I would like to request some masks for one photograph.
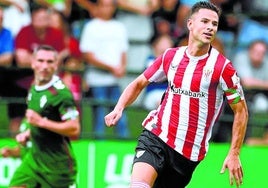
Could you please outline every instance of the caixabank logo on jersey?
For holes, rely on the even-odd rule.
[[[184,95],[195,98],[203,98],[207,97],[207,94],[204,92],[193,92],[193,91],[180,88],[178,88],[171,82],[169,82],[170,90],[175,94]]]

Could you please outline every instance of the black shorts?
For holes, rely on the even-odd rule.
[[[184,188],[190,181],[193,173],[199,162],[195,162],[191,161],[180,154],[170,147],[159,138],[148,130],[144,130],[140,136],[139,135],[138,144],[136,148],[136,154],[134,158],[134,163],[139,162],[144,162],[149,164],[157,170],[158,176],[153,187],[154,188]]]

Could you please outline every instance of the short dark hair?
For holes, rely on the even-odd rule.
[[[30,11],[32,15],[33,13],[43,9],[46,10],[48,10],[48,7],[44,5],[34,2],[33,1],[30,5]]]
[[[191,10],[190,15],[192,15],[197,12],[201,9],[208,9],[213,11],[217,13],[219,17],[221,13],[221,9],[212,3],[207,1],[200,1],[196,3],[192,6]]]
[[[43,44],[44,45],[40,45],[36,48],[34,50],[33,54],[35,55],[38,51],[42,50],[54,52],[55,53],[55,57],[56,57],[58,53],[56,49],[53,47],[52,46]]]

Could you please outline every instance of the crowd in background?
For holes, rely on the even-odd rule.
[[[187,44],[187,35],[186,20],[191,7],[197,0],[113,0],[112,6],[109,0],[0,0],[0,97],[9,99],[8,108],[9,125],[11,136],[17,133],[21,121],[24,116],[26,107],[24,99],[31,84],[33,74],[30,68],[30,59],[33,50],[40,44],[48,44],[54,47],[59,52],[61,67],[58,73],[71,90],[78,105],[83,98],[93,99],[100,103],[92,105],[94,115],[92,117],[95,127],[96,138],[104,138],[104,115],[120,95],[122,80],[128,77],[129,72],[139,73],[145,69],[149,63],[167,48]],[[250,99],[250,113],[268,113],[268,102],[267,98],[268,78],[266,73],[268,64],[267,54],[268,32],[268,0],[209,0],[222,9],[218,30],[218,34],[212,45],[225,55],[234,63],[243,84]],[[152,85],[144,93],[144,102],[141,102],[142,107],[149,110],[156,107],[159,103],[165,82]],[[222,131],[221,126],[225,129],[232,129],[224,122],[215,127],[215,141],[226,141],[228,132]],[[129,138],[128,121],[126,116],[117,128],[117,138]],[[252,95],[252,90],[259,97],[255,99]],[[228,114],[228,109],[223,109],[223,112]],[[153,95],[149,92],[158,89]],[[248,142],[254,144],[254,139]]]

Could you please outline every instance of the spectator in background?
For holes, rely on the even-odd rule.
[[[145,109],[150,110],[156,109],[159,105],[161,101],[161,98],[165,91],[168,85],[167,80],[164,80],[160,82],[153,82],[149,84],[146,88],[144,95],[143,104],[144,105]],[[164,53],[165,49],[172,48],[174,45],[172,38],[167,34],[164,35],[161,35],[157,37],[153,40],[151,45],[152,49],[152,53],[147,59],[145,64],[146,66],[145,68],[149,67],[154,61],[157,57]]]
[[[238,0],[211,0],[212,4],[214,2],[222,9],[222,13],[220,17],[219,30],[217,34],[217,36],[222,42],[224,46],[226,56],[232,57],[234,54],[234,50],[237,44],[237,37],[241,22],[241,18],[240,1]]]
[[[5,67],[11,66],[12,65],[14,49],[14,43],[11,31],[3,26],[4,18],[4,11],[2,7],[0,7],[0,44],[0,67],[4,66]],[[2,78],[1,81],[3,81]]]
[[[96,6],[97,6],[96,4],[96,0],[74,0],[77,4],[87,11],[88,14],[90,18],[92,18],[96,15],[97,11]]]
[[[77,104],[79,104],[82,96],[82,76],[81,76],[83,68],[83,63],[82,54],[80,50],[79,44],[79,40],[77,39],[72,35],[70,27],[66,17],[60,12],[58,11],[51,11],[50,14],[50,26],[60,30],[64,33],[64,42],[66,50],[66,56],[61,63],[61,68],[60,66],[59,74],[65,84],[68,86],[72,93]]]
[[[153,21],[151,17],[152,13],[159,8],[160,4],[160,0],[118,0],[117,3],[118,10],[115,18],[119,21],[123,23],[126,28],[127,32],[128,39],[130,43],[127,55],[128,55],[128,71],[139,72],[143,71],[144,67],[144,63],[146,59],[150,52],[150,41],[154,34],[154,30]]]
[[[4,15],[4,11],[2,7],[0,7],[0,89],[0,97],[9,97],[11,96],[11,92],[13,89],[13,83],[12,81],[15,76],[10,69],[12,65],[14,52],[14,43],[11,31],[3,27]],[[8,136],[13,136],[17,133],[18,129],[18,126],[19,122],[17,122],[16,115],[13,116],[13,113],[17,113],[15,112],[8,111],[9,123],[9,131],[10,135]]]
[[[94,15],[96,12],[96,0],[73,0],[73,11],[71,15],[70,21],[72,29],[74,36],[78,39],[80,39],[82,30],[86,22],[87,22],[94,17]],[[79,13],[75,13],[75,11],[79,11]]]
[[[113,0],[97,0],[96,17],[91,20],[85,25],[81,35],[80,48],[88,65],[85,71],[85,81],[89,88],[93,98],[93,99],[99,103],[93,108],[94,116],[94,130],[96,138],[105,138],[105,128],[104,117],[108,110],[107,105],[115,103],[120,95],[121,91],[119,81],[126,73],[127,60],[128,40],[126,30],[123,24],[113,18],[116,8]],[[118,123],[118,127],[116,128],[117,138],[128,138],[129,132],[127,125],[127,117],[125,113],[120,121]],[[87,91],[87,96],[90,94]],[[113,105],[109,107],[113,108]]]
[[[185,33],[189,32],[187,30],[187,29],[186,25],[188,16],[189,16],[189,13],[191,8],[195,3],[199,1],[200,0],[180,0],[180,4],[177,17],[177,21],[178,29],[180,32],[179,32],[182,37]]]
[[[180,1],[178,0],[160,0],[160,6],[157,10],[153,12],[152,17],[154,25],[154,34],[153,38],[154,38],[160,35],[165,35],[167,34],[171,36],[175,44],[179,41],[179,37],[183,36],[184,33],[180,33],[180,31],[178,25],[178,21]]]
[[[255,40],[250,43],[247,49],[242,50],[237,53],[234,57],[233,63],[237,70],[244,88],[245,88],[245,95],[247,98],[247,102],[249,107],[250,117],[254,116],[254,114],[268,114],[268,76],[267,72],[268,68],[267,43],[262,40]],[[259,144],[263,144],[267,143],[267,139],[268,129],[266,128],[263,134],[263,138],[252,138],[252,134],[251,132],[256,125],[252,124],[249,128],[247,134],[246,143],[252,145]]]
[[[116,15],[116,19],[122,22],[125,26],[126,27],[129,40],[131,40],[139,42],[149,42],[154,33],[153,23],[151,17],[152,13],[158,9],[160,5],[160,0],[118,0],[116,1],[117,3],[118,11]],[[142,28],[142,33],[140,29],[140,28]],[[139,27],[136,26],[138,25]]]
[[[4,11],[2,7],[0,5],[0,89],[0,98],[3,97],[8,97],[10,93],[10,87],[12,87],[10,81],[10,75],[9,70],[11,65],[12,65],[14,49],[13,39],[11,31],[7,29],[3,26],[4,16]],[[12,133],[17,131],[17,128],[10,125],[9,128],[9,132]]]
[[[15,52],[16,62],[18,67],[30,67],[32,54],[33,50],[37,47],[42,44],[47,44],[53,46],[59,53],[60,60],[62,60],[66,55],[64,40],[64,36],[63,32],[57,29],[53,28],[49,25],[50,20],[48,10],[46,7],[37,4],[33,4],[31,16],[32,20],[30,24],[22,28],[15,39]]]
[[[150,17],[153,12],[159,8],[159,0],[116,0],[118,1],[114,1],[115,5],[118,9],[116,15],[116,19],[117,19],[125,24],[128,34],[129,39],[131,39],[139,41],[143,40],[148,41],[152,36],[153,32],[152,22]],[[81,6],[88,11],[88,12],[91,17],[95,17],[95,16],[97,12],[95,0],[75,0],[75,2]],[[143,28],[143,32],[141,33],[136,26],[136,24],[140,24]]]
[[[241,83],[242,83],[245,90],[248,101],[249,107],[252,113],[259,112],[263,112],[268,113],[268,76],[267,72],[268,68],[267,45],[267,43],[261,40],[256,40],[251,42],[247,49],[241,51],[234,56],[233,63],[236,68],[241,79]]]
[[[244,1],[240,1],[241,7],[241,12],[243,15],[243,19],[239,28],[238,36],[237,41],[237,48],[238,52],[240,50],[247,49],[247,47],[252,41],[260,39],[268,43],[268,21],[267,23],[268,17],[267,13],[268,11],[268,0],[242,0]]]
[[[55,10],[61,12],[66,18],[70,18],[69,17],[71,13],[72,7],[72,0],[33,0],[33,2],[34,2],[41,5],[42,6],[49,8],[47,9]]]
[[[147,15],[147,16],[152,14],[160,5],[160,1],[158,0],[118,0],[116,1],[118,8],[141,15]]]
[[[4,16],[9,19],[5,19],[3,22],[3,25],[12,32],[12,36],[15,37],[22,27],[26,26],[27,25],[31,22],[31,16],[30,9],[29,0],[1,0],[0,3],[0,5],[4,6]]]

